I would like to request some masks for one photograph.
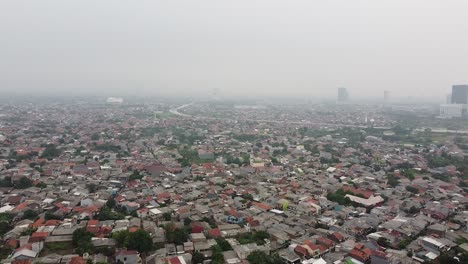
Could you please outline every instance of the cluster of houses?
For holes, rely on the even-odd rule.
[[[237,121],[230,119],[199,119],[183,116],[147,114],[170,109],[169,105],[103,106],[86,107],[78,104],[13,108],[2,117],[0,129],[0,213],[6,228],[2,235],[2,263],[164,263],[179,264],[218,261],[221,254],[223,264],[247,263],[249,254],[259,251],[276,256],[284,263],[410,263],[437,260],[440,256],[450,255],[455,261],[468,248],[467,211],[468,200],[461,171],[454,165],[435,167],[428,160],[428,155],[439,157],[463,157],[462,152],[452,140],[440,145],[408,145],[387,141],[357,128],[348,129],[308,127],[300,132],[296,123]],[[141,229],[150,234],[154,247],[148,253],[121,247],[112,234],[123,230],[134,232]],[[78,228],[94,234],[91,240],[93,250],[78,254],[73,245],[73,234]],[[170,224],[188,232],[186,240],[174,242],[166,228]],[[350,133],[359,133],[360,140],[351,142]],[[216,248],[221,243],[230,244],[219,253]],[[308,136],[309,131],[319,131],[316,136]],[[104,213],[121,216],[114,219]]]

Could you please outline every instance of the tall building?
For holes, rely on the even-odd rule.
[[[452,97],[451,103],[454,104],[468,104],[468,85],[453,85],[452,88]]]
[[[384,101],[385,103],[389,102],[390,98],[390,92],[387,90],[385,90],[384,93]]]
[[[123,98],[117,97],[109,97],[108,99],[107,97],[106,103],[111,104],[122,104],[124,102]]]
[[[465,104],[444,104],[440,105],[440,113],[439,117],[442,118],[459,118],[466,117],[467,111],[467,105]]]
[[[451,104],[452,98],[451,100],[452,94],[447,94],[446,97],[446,102],[444,103],[449,104]]]
[[[349,95],[346,88],[338,88],[338,96],[337,98],[338,102],[344,102],[348,101],[349,97]]]

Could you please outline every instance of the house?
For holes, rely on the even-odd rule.
[[[11,264],[31,264],[31,259],[20,260],[16,259],[12,261]]]
[[[311,256],[309,252],[309,250],[304,247],[300,245],[298,245],[294,248],[294,252],[302,258],[307,259],[309,259]]]
[[[120,261],[121,263],[126,264],[134,264],[141,263],[141,259],[139,254],[138,251],[134,250],[121,249],[117,249],[115,255],[115,261],[118,262]]]
[[[146,172],[147,172],[153,177],[160,177],[163,172],[167,171],[167,170],[164,165],[160,164],[152,164],[154,165],[149,165],[145,167]]]
[[[32,250],[32,245],[30,244],[27,245],[21,248],[17,249],[11,258],[17,260],[22,260],[35,259],[38,254],[38,252]]]
[[[140,218],[144,218],[150,215],[150,210],[147,208],[141,208],[140,210],[139,208],[136,212],[138,217]]]
[[[439,253],[447,251],[451,248],[448,247],[443,243],[437,240],[430,237],[422,237],[420,241],[421,246],[425,249],[436,254],[441,254]]]
[[[93,200],[90,198],[84,198],[86,199],[82,199],[80,202],[80,206],[85,207],[92,206],[93,204]]]
[[[129,212],[131,212],[136,210],[141,206],[138,203],[134,202],[125,202],[122,204],[122,208],[123,207]]]
[[[166,259],[166,263],[169,264],[186,264],[186,263],[185,259],[181,256],[173,256],[175,257],[170,257]]]
[[[206,238],[204,234],[202,233],[192,233],[190,236],[190,240],[195,243],[196,242],[205,242],[206,240]]]
[[[367,198],[363,198],[356,196],[348,194],[346,194],[345,197],[350,199],[351,201],[361,205],[365,207],[372,207],[377,206],[383,203],[384,201],[384,199],[380,196],[372,196],[366,199]]]
[[[316,241],[318,245],[321,245],[328,249],[332,248],[333,246],[334,248],[334,242],[331,240],[327,238],[323,237],[318,237]]]
[[[155,217],[157,218],[162,216],[163,214],[163,212],[156,208],[153,208],[149,209],[149,212],[150,216]]]
[[[441,224],[437,223],[432,225],[431,225],[427,227],[427,233],[431,235],[435,235],[438,237],[445,237],[446,232],[447,228],[447,227]]]
[[[48,232],[35,232],[33,233],[32,233],[29,239],[29,243],[33,243],[43,241],[45,241],[49,234]]]
[[[6,199],[6,203],[12,205],[16,206],[24,202],[25,201],[25,197],[22,195],[12,195],[14,196],[10,196]]]
[[[336,243],[340,243],[344,241],[344,237],[340,233],[336,232],[333,233],[328,235],[328,238],[334,242]]]
[[[69,264],[86,264],[86,260],[83,257],[79,256],[74,256],[76,257],[72,257],[68,263]]]
[[[367,263],[370,259],[371,256],[364,252],[355,248],[349,254],[349,256],[355,259],[364,263]]]

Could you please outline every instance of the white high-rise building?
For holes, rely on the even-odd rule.
[[[442,118],[460,118],[465,116],[467,112],[468,105],[464,104],[444,104],[440,105],[440,113],[439,117]]]
[[[123,98],[119,97],[111,97],[107,98],[106,102],[109,104],[122,104],[124,102]]]

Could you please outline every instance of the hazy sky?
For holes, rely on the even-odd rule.
[[[444,98],[454,83],[468,83],[468,0],[328,0],[324,1],[264,0],[209,0],[122,1],[114,0],[37,1],[3,0],[0,5],[0,92],[4,94],[26,93],[59,94],[140,95],[210,93],[217,87],[223,95],[262,95],[335,96],[337,87],[347,87],[351,96],[382,96],[384,90],[390,90],[393,96],[419,96]]]

